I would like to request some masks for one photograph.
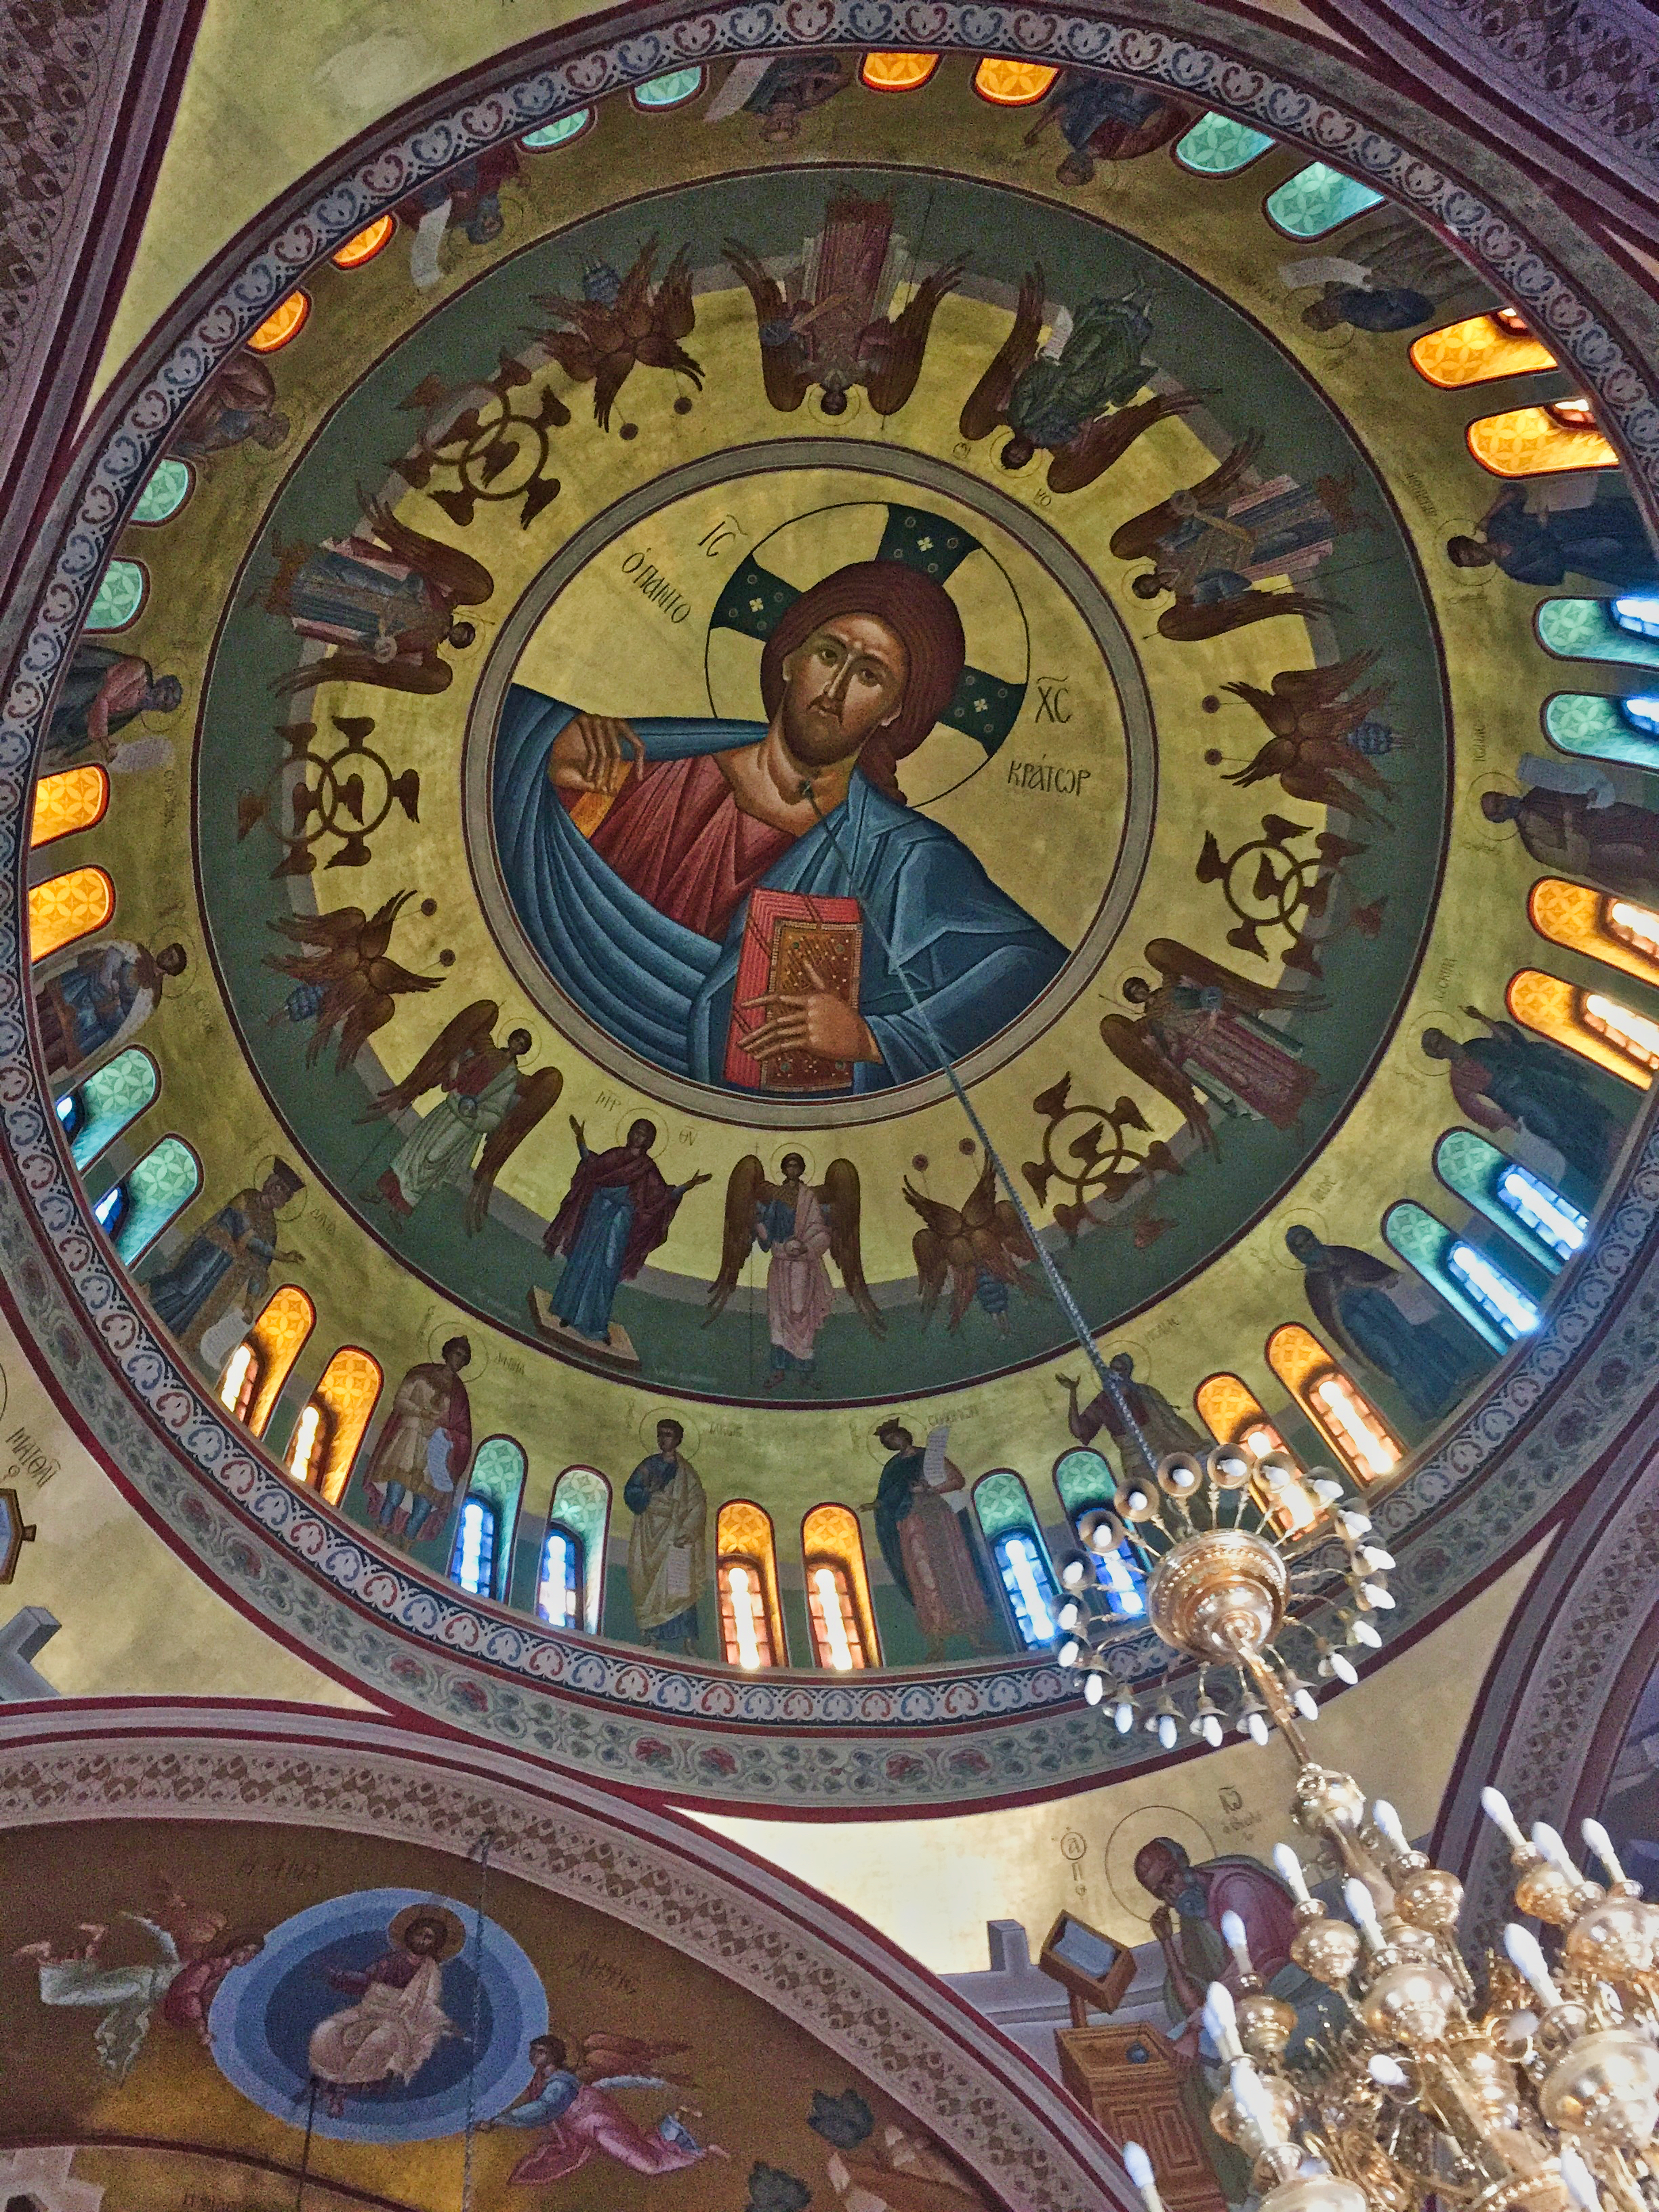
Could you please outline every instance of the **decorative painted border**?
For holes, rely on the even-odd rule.
[[[454,1858],[456,1893],[471,1893],[465,1853],[482,1832],[491,1834],[490,1869],[627,1923],[775,2008],[893,2097],[999,2201],[1022,2212],[1073,2212],[1083,2203],[1132,2212],[1136,2201],[1104,2136],[1028,2057],[963,2000],[844,1909],[693,1825],[578,1784],[552,1795],[533,1769],[476,1747],[444,1747],[375,1720],[323,1718],[293,1708],[155,1701],[119,1707],[73,1705],[0,1718],[0,1824],[14,1829],[126,1820],[218,1820],[341,1831],[381,1843],[422,1845]]]
[[[1650,507],[1659,503],[1659,390],[1638,360],[1505,214],[1426,158],[1314,91],[1213,46],[1101,15],[938,0],[734,0],[587,49],[422,124],[325,188],[217,289],[164,358],[123,393],[86,472],[0,715],[0,1142],[15,1188],[0,1190],[0,1252],[34,1339],[61,1361],[54,1381],[128,1491],[219,1586],[297,1648],[369,1691],[557,1761],[685,1797],[806,1811],[905,1809],[1058,1791],[1122,1771],[1152,1755],[1110,1740],[1045,1662],[860,1683],[668,1667],[508,1616],[380,1555],[257,1453],[158,1338],[89,1220],[29,1054],[21,848],[32,763],[52,690],[129,507],[177,417],[204,380],[310,265],[428,179],[486,146],[674,67],[723,55],[824,46],[939,47],[1103,68],[1242,117],[1361,175],[1437,227],[1546,330],[1599,405]],[[1571,1487],[1565,1455],[1606,1429],[1643,1362],[1620,1360],[1621,1384],[1569,1382],[1576,1357],[1611,1317],[1659,1206],[1659,1135],[1655,1135],[1553,1309],[1550,1333],[1513,1357],[1483,1399],[1378,1509],[1404,1569],[1394,1632],[1419,1628],[1474,1577],[1493,1572]],[[1516,1447],[1558,1387],[1566,1391],[1546,1437]]]

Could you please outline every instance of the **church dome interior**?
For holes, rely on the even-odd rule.
[[[1659,854],[1659,143],[1638,87],[1659,77],[1652,23],[1621,0],[1478,13],[1453,0],[1184,0],[1033,13],[941,0],[446,10],[383,0],[24,0],[1,11],[0,236],[0,1788],[9,1832],[0,2135],[7,2212],[491,2202],[861,2212],[1366,2212],[1468,2203],[1503,2171],[1527,2212],[1634,2212],[1659,2184],[1658,2121],[1565,2120],[1551,2008],[1653,1865]],[[1380,1978],[1440,1944],[1449,2002],[1478,2014],[1463,1951],[1501,1954],[1479,2032],[1535,2087],[1474,2151]],[[1656,2096],[1647,1961],[1582,1999]],[[1589,1822],[1617,1857],[1601,1887],[1537,1841]],[[1565,1933],[1557,1987],[1502,1935],[1511,1912]],[[1421,2099],[1450,2146],[1423,2168],[1392,2100]]]

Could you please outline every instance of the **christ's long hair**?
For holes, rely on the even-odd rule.
[[[766,642],[761,665],[761,695],[768,720],[775,714],[785,688],[784,662],[826,623],[838,617],[854,614],[873,617],[887,624],[905,647],[909,669],[900,707],[893,721],[866,741],[857,762],[861,771],[885,796],[902,801],[895,766],[921,744],[951,702],[964,665],[966,647],[962,623],[955,605],[942,586],[915,569],[896,561],[881,560],[843,566],[801,594],[783,615]]]

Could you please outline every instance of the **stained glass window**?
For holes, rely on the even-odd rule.
[[[126,1198],[118,1228],[113,1237],[116,1254],[125,1265],[131,1266],[200,1189],[200,1168],[195,1154],[182,1139],[170,1134],[162,1139],[132,1167],[124,1182]]]
[[[1227,117],[1212,112],[1205,114],[1174,146],[1175,157],[1182,166],[1200,175],[1217,177],[1237,173],[1266,152],[1274,143],[1271,136]]]
[[[94,763],[57,772],[41,777],[36,783],[30,834],[31,848],[38,848],[62,837],[96,825],[106,811],[110,785],[106,771]]]
[[[71,1157],[76,1169],[83,1173],[154,1100],[160,1088],[155,1063],[145,1050],[129,1047],[89,1075],[72,1095],[81,1110],[71,1130]]]
[[[91,632],[106,632],[125,629],[137,618],[148,595],[148,578],[142,562],[118,557],[108,563],[86,617],[85,628]]]
[[[590,107],[583,107],[522,136],[519,142],[522,148],[531,152],[544,152],[570,143],[585,132],[594,121],[594,111]]]
[[[113,914],[115,901],[113,881],[102,868],[82,866],[30,886],[28,896],[30,957],[37,962],[105,925]]]
[[[450,1579],[470,1595],[487,1598],[495,1595],[495,1573],[498,1540],[498,1525],[495,1508],[485,1498],[471,1493],[464,1501],[458,1519],[455,1540],[449,1568]]]
[[[1382,202],[1383,195],[1359,180],[1323,163],[1315,163],[1297,172],[1267,196],[1264,206],[1270,221],[1285,234],[1298,240],[1322,236]]]
[[[189,462],[168,456],[155,464],[131,513],[131,520],[143,526],[157,526],[171,519],[185,504],[193,487],[193,474]]]
[[[635,88],[630,95],[635,106],[646,112],[662,112],[687,105],[696,98],[703,88],[704,71],[699,65],[672,71],[652,79]]]
[[[537,1595],[538,1616],[550,1625],[562,1628],[580,1626],[580,1591],[584,1579],[583,1542],[574,1532],[556,1522],[549,1525],[544,1540]]]

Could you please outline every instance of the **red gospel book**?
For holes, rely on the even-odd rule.
[[[815,974],[823,988],[856,1011],[859,1002],[862,930],[859,903],[854,897],[816,896],[762,888],[750,895],[740,953],[724,1070],[726,1082],[745,1088],[796,1092],[839,1091],[851,1087],[854,1064],[799,1051],[769,1059],[764,1069],[744,1048],[743,1039],[771,1018],[770,1010],[744,1005],[770,992],[811,992]]]

